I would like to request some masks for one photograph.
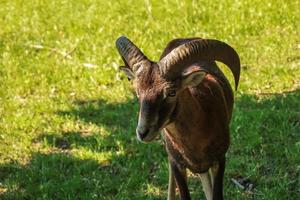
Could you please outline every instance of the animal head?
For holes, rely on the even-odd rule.
[[[209,71],[206,71],[194,64],[202,60],[211,61],[217,60],[223,62],[230,68],[234,75],[236,86],[239,80],[239,58],[236,52],[228,45],[222,42],[215,40],[210,40],[198,39],[192,40],[179,46],[166,55],[158,62],[154,62],[150,60],[142,53],[140,49],[127,38],[123,36],[116,41],[117,48],[125,64],[126,65],[119,68],[133,81],[133,85],[139,100],[140,108],[138,122],[136,130],[137,137],[140,141],[149,142],[155,139],[158,135],[160,130],[173,120],[176,115],[178,99],[179,94],[187,87],[198,85]]]

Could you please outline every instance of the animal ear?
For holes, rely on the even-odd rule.
[[[132,70],[127,66],[121,66],[119,67],[120,71],[123,71],[126,75],[129,80],[131,80],[135,78],[135,76]]]
[[[196,86],[201,83],[201,82],[204,78],[207,73],[202,69],[198,66],[190,66],[182,72],[181,79],[181,83],[182,87],[191,86]]]

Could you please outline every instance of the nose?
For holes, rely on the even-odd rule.
[[[150,130],[149,128],[143,127],[139,127],[139,125],[136,129],[136,133],[139,139],[143,140],[148,134]]]

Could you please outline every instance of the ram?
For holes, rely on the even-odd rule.
[[[175,200],[176,185],[182,200],[191,199],[187,184],[186,169],[200,175],[201,180],[206,199],[211,200],[223,199],[223,179],[225,167],[225,155],[228,149],[230,141],[229,126],[234,102],[233,93],[229,82],[214,61],[219,61],[227,65],[233,74],[236,90],[238,85],[240,73],[240,58],[234,49],[225,43],[217,40],[196,38],[183,38],[172,40],[163,51],[159,62],[154,62],[148,59],[135,44],[123,36],[116,40],[117,48],[125,64],[121,69],[132,80],[139,101],[140,107],[136,133],[139,140],[145,142],[153,141],[162,132],[169,160],[169,177],[168,200]]]

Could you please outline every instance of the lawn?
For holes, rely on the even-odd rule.
[[[177,37],[194,37],[213,38],[227,42],[235,48],[240,56],[242,65],[240,86],[235,95],[236,102],[231,125],[231,145],[227,155],[228,159],[225,176],[225,199],[264,199],[268,200],[285,199],[300,199],[300,27],[299,0],[277,1],[273,0],[217,1],[149,1],[62,0],[44,1],[0,0],[0,199],[7,200],[51,200],[97,199],[112,200],[166,199],[167,189],[167,163],[166,154],[161,143],[143,144],[138,142],[135,137],[135,130],[138,108],[136,98],[126,77],[117,70],[122,61],[115,47],[115,41],[120,35],[125,35],[136,43],[150,59],[157,60],[168,41]],[[251,194],[240,189],[229,180],[238,175],[245,177],[252,181],[255,187]],[[191,175],[189,185],[193,199],[204,198],[200,183],[196,177]],[[232,76],[222,64],[222,68],[232,82]]]

